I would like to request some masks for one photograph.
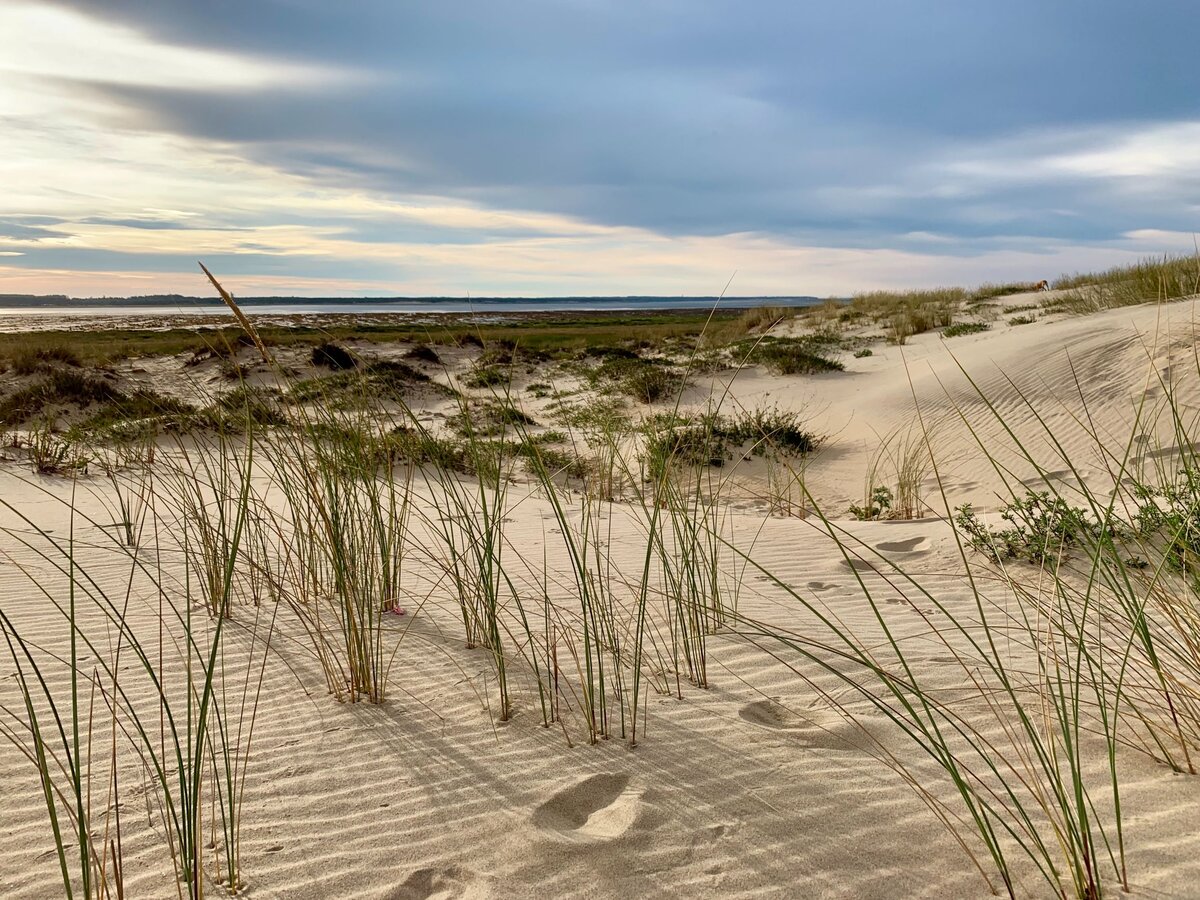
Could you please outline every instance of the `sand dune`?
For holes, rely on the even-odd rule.
[[[645,693],[644,729],[633,749],[619,734],[591,746],[578,719],[543,728],[533,678],[513,666],[514,717],[496,721],[491,655],[463,646],[461,619],[432,552],[411,560],[406,614],[384,624],[391,641],[401,640],[386,704],[339,704],[325,694],[322,672],[294,618],[280,610],[265,665],[242,810],[241,850],[247,897],[497,898],[535,896],[988,897],[988,885],[927,801],[955,804],[953,785],[906,731],[847,683],[861,667],[830,654],[820,666],[767,636],[772,630],[801,637],[825,634],[824,614],[886,658],[888,639],[900,640],[928,693],[956,700],[986,738],[1004,747],[1008,731],[970,687],[978,669],[966,633],[935,629],[939,605],[968,624],[977,621],[977,603],[937,489],[939,477],[952,507],[967,502],[993,512],[1015,483],[1039,487],[1044,480],[1012,447],[1011,428],[1063,485],[1079,477],[1101,490],[1111,468],[1098,446],[1117,454],[1135,437],[1134,456],[1172,453],[1173,434],[1163,416],[1131,435],[1139,402],[1162,403],[1161,379],[1176,387],[1179,407],[1195,409],[1199,380],[1192,364],[1194,303],[1119,309],[945,340],[932,332],[848,362],[847,373],[792,379],[752,371],[714,376],[734,404],[806,408],[828,440],[805,468],[806,483],[840,537],[818,518],[768,517],[752,503],[735,503],[720,515],[733,541],[754,560],[727,557],[741,621],[708,638],[708,687]],[[11,510],[24,510],[52,540],[74,539],[77,566],[124,603],[130,628],[152,640],[163,618],[158,585],[182,585],[186,573],[173,535],[163,532],[160,555],[145,545],[130,557],[101,525],[113,519],[101,479],[76,488],[72,519],[69,480],[37,476],[13,462],[0,464],[0,491],[9,507],[0,513],[0,595],[4,611],[29,640],[62,654],[70,632],[46,595],[63,599],[68,578],[42,551],[49,545]],[[1119,758],[1131,887],[1137,896],[1190,896],[1200,879],[1194,827],[1200,782],[1123,747]],[[62,889],[36,771],[11,743],[0,740],[0,895],[15,898],[55,897]],[[511,488],[504,531],[516,591],[531,598],[545,592],[567,621],[577,614],[553,506],[532,484]],[[884,438],[918,433],[922,421],[931,431],[938,470],[925,473],[923,517],[904,521],[849,521],[844,510],[862,499],[864,478]],[[160,811],[142,762],[120,749],[126,896],[176,896]],[[637,513],[619,504],[605,515],[604,550],[620,585],[636,580],[646,549]],[[239,685],[237,662],[256,658],[246,624],[273,611],[238,609],[228,636],[229,686]],[[1034,670],[1035,650],[1012,634],[993,633],[1014,670]],[[1014,873],[1018,895],[1048,896],[1048,883],[1026,864]],[[20,704],[12,659],[0,661],[0,701],[14,711]],[[99,613],[84,611],[100,652],[115,653],[118,642]],[[1106,746],[1092,734],[1084,755],[1092,777],[1104,781]],[[112,717],[93,693],[96,744],[112,742]],[[984,589],[997,611],[1012,609],[1013,594],[995,577]],[[148,679],[130,676],[131,705],[158,703]],[[722,473],[733,481],[760,477],[753,460]],[[162,678],[178,681],[179,654],[167,647]],[[547,628],[540,607],[530,606],[533,632]],[[929,786],[924,800],[903,773]],[[677,672],[662,671],[663,685],[678,683]],[[91,790],[103,795],[108,768]]]

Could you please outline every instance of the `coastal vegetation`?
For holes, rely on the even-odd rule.
[[[255,881],[243,851],[247,790],[263,761],[252,751],[268,685],[287,683],[317,703],[395,711],[408,666],[431,654],[447,660],[447,684],[470,683],[493,731],[537,726],[565,746],[652,742],[663,706],[712,695],[728,646],[756,653],[773,668],[769,690],[788,690],[852,725],[868,756],[917,796],[993,894],[1099,897],[1131,888],[1135,832],[1124,804],[1128,754],[1191,777],[1200,747],[1200,481],[1191,406],[1160,368],[1121,440],[1096,427],[1085,447],[1018,390],[1000,400],[970,377],[943,418],[928,418],[919,402],[901,426],[879,432],[848,521],[833,514],[808,480],[830,440],[807,409],[733,396],[741,370],[757,366],[786,386],[844,378],[868,348],[851,328],[883,329],[874,346],[882,355],[935,328],[946,338],[989,330],[978,303],[1018,293],[1012,284],[867,295],[802,314],[770,308],[716,318],[684,316],[480,326],[261,329],[238,311],[240,330],[52,336],[0,342],[7,369],[0,413],[24,501],[4,494],[2,532],[40,612],[7,600],[0,607],[7,666],[0,729],[35,773],[61,887],[68,896],[120,897],[131,891],[127,848],[169,861],[181,895],[238,894]],[[855,627],[818,581],[803,588],[759,539],[771,516],[784,515],[831,548],[854,603],[869,614]],[[1009,490],[993,519],[954,499],[940,438],[957,421]],[[1066,309],[1115,305],[1171,275],[1186,288],[1183,260],[1064,285]],[[872,530],[935,516],[945,525],[959,591],[904,560],[920,541],[864,539]],[[189,376],[187,394],[154,390],[134,367],[161,363]],[[753,529],[744,522],[746,470],[769,499]],[[956,673],[954,690],[934,679],[929,647]],[[542,532],[516,530],[533,509]],[[403,730],[403,715],[366,721]]]

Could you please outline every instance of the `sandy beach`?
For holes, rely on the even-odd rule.
[[[598,478],[599,430],[561,411],[613,403],[575,368],[523,360],[503,386],[468,386],[485,349],[434,345],[433,361],[412,356],[413,344],[340,343],[361,359],[405,361],[421,376],[406,387],[407,429],[442,433],[464,409],[479,427],[500,396],[524,415],[511,426],[526,441],[551,428],[591,466],[501,464],[497,474],[457,470],[453,495],[439,463],[391,457],[370,482],[403,502],[388,591],[362,573],[380,544],[339,570],[313,560],[303,530],[294,491],[318,466],[265,423],[221,439],[161,431],[120,458],[103,446],[84,464],[39,467],[28,426],[15,428],[0,466],[0,597],[11,651],[0,664],[5,736],[0,746],[0,894],[18,899],[57,896],[63,885],[29,720],[36,711],[67,853],[80,853],[73,811],[85,809],[94,879],[131,897],[177,896],[184,834],[195,840],[205,894],[220,895],[234,876],[248,897],[920,897],[1077,894],[1078,859],[1106,891],[1185,898],[1197,881],[1194,672],[1186,670],[1194,610],[1184,574],[1160,573],[1141,597],[1183,590],[1178,620],[1157,612],[1178,728],[1164,722],[1143,655],[1131,651],[1115,588],[1088,573],[1099,551],[1087,539],[1044,556],[987,559],[952,520],[965,503],[991,528],[1012,499],[1047,489],[1084,507],[1154,461],[1186,459],[1171,418],[1197,408],[1193,301],[1120,307],[1083,315],[1049,311],[1030,324],[1008,321],[1053,295],[1013,294],[978,305],[970,317],[991,327],[952,338],[935,328],[889,344],[869,322],[845,326],[844,370],[784,376],[763,365],[696,367],[679,394],[617,404],[634,423],[665,412],[683,416],[767,409],[794,415],[819,442],[811,453],[760,453],[745,439],[726,457],[656,473],[645,461],[652,438],[633,430],[612,445],[625,461]],[[250,344],[234,348],[236,382],[222,359],[182,355],[118,360],[105,376],[128,396],[142,388],[182,400],[340,377],[312,364],[308,347],[274,349],[268,364]],[[368,590],[377,671],[363,688],[348,673],[344,609],[353,590]],[[789,315],[750,334],[793,340],[825,325]],[[204,533],[227,541],[229,568],[205,575]],[[919,498],[908,512],[869,508],[874,487]],[[1124,634],[1126,670],[1105,668]],[[37,378],[8,372],[8,395]],[[334,489],[314,478],[308,498]]]

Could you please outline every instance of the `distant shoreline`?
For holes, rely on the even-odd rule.
[[[620,296],[507,297],[310,297],[238,297],[239,305],[278,314],[336,312],[414,312],[418,313],[500,311],[595,311],[705,309],[714,307],[743,308],[767,304],[805,307],[823,302],[822,298],[811,296],[741,296],[737,297],[628,295]],[[72,298],[61,295],[0,294],[0,313],[121,314],[155,312],[170,314],[193,312],[201,314],[224,308],[219,298],[176,295],[154,295],[119,298]]]

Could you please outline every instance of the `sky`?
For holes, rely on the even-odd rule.
[[[0,293],[63,293],[73,296],[208,293],[197,259],[241,295],[380,296],[714,295],[847,295],[861,290],[1051,278],[1165,253],[1192,252],[1200,209],[1200,15],[1191,2],[1088,0],[839,0],[834,4],[787,0],[457,0],[453,3],[385,0],[0,0]]]

